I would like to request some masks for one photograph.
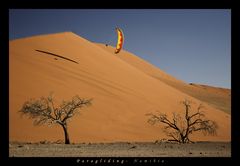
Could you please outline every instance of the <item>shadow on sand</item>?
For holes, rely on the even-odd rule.
[[[52,53],[40,50],[34,50],[36,51],[50,55],[51,55],[64,59],[78,64],[79,63],[71,59],[67,58],[63,56],[62,56]]]

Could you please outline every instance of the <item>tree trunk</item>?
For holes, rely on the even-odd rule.
[[[70,141],[67,129],[67,125],[62,125],[64,132],[65,140],[65,144],[70,144]]]
[[[182,134],[181,137],[181,141],[183,144],[186,143],[185,140],[185,138]]]

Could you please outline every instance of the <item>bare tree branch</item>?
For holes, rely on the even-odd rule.
[[[67,119],[69,119],[73,117],[79,110],[81,108],[84,106],[88,106],[91,105],[92,99],[83,99],[78,96],[74,96],[71,101],[67,102],[63,101],[61,105],[60,106],[56,108],[53,102],[53,99],[51,95],[50,96],[46,98],[42,97],[40,99],[34,100],[33,99],[24,103],[22,107],[19,111],[22,115],[25,115],[32,119],[34,119],[33,123],[34,125],[53,124],[58,124],[62,126],[64,130],[65,138],[65,143],[70,143],[68,135],[67,126]]]
[[[216,122],[206,119],[204,113],[200,110],[205,107],[201,104],[197,107],[197,111],[191,115],[190,116],[190,111],[192,111],[191,106],[192,102],[188,100],[185,100],[180,103],[183,104],[185,109],[184,118],[181,118],[180,114],[177,114],[173,113],[173,116],[172,121],[169,120],[166,114],[158,113],[158,115],[151,113],[145,115],[150,116],[148,120],[149,123],[153,125],[157,123],[161,123],[164,124],[164,129],[168,136],[172,138],[171,141],[176,141],[180,143],[184,143],[193,142],[189,139],[189,135],[195,132],[199,131],[203,132],[204,135],[208,134],[215,135],[218,127],[216,123]]]

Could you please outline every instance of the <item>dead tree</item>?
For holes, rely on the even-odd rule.
[[[19,112],[23,115],[25,115],[32,119],[34,119],[33,124],[36,125],[49,124],[47,125],[57,124],[61,126],[63,128],[65,140],[65,144],[70,144],[70,140],[68,132],[67,124],[68,120],[78,113],[79,113],[79,109],[83,107],[83,106],[87,106],[91,105],[91,103],[92,99],[83,99],[78,96],[74,96],[71,101],[63,101],[62,104],[57,107],[54,104],[52,95],[46,98],[44,97],[36,100],[33,100],[33,99],[24,103],[20,111]]]
[[[173,113],[173,115],[172,120],[169,119],[166,114],[161,113],[157,112],[159,113],[157,115],[152,113],[146,115],[151,117],[148,119],[148,123],[152,124],[153,125],[157,123],[162,123],[164,126],[164,132],[170,137],[169,141],[174,141],[180,143],[186,143],[193,142],[189,139],[189,135],[195,133],[193,132],[201,131],[205,135],[207,134],[216,135],[216,131],[218,127],[216,123],[216,122],[206,119],[205,116],[204,112],[201,110],[204,108],[201,103],[195,112],[191,114],[192,110],[191,106],[192,102],[188,100],[186,100],[181,102],[184,106],[184,114],[179,114]]]

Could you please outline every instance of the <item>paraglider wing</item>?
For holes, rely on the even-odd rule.
[[[117,46],[116,44],[115,54],[119,53],[123,46],[124,38],[122,30],[120,28],[116,28],[117,33],[118,37]]]

